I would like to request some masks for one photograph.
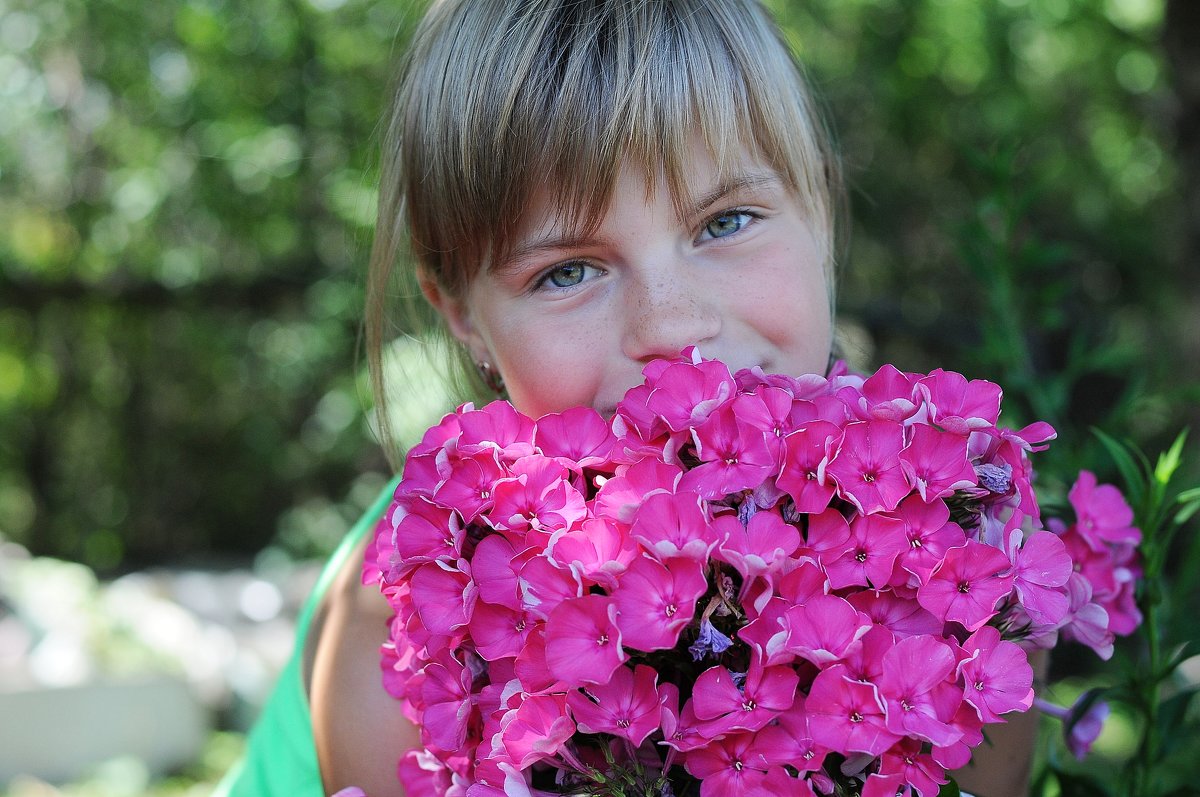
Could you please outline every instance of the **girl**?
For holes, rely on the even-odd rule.
[[[413,262],[423,295],[440,314],[472,371],[531,417],[585,404],[610,415],[624,391],[640,381],[643,364],[693,344],[736,369],[757,365],[769,372],[823,372],[832,351],[834,217],[838,171],[803,80],[766,13],[752,0],[443,0],[434,4],[415,35],[388,121],[366,325],[380,418],[386,418],[380,353],[387,339],[386,303],[397,262]],[[375,797],[400,793],[395,773],[398,756],[421,740],[383,688],[378,649],[390,616],[383,598],[359,585],[363,541],[387,494],[335,555],[303,618],[297,651],[249,744],[246,763],[226,784],[231,795],[316,795],[356,784]],[[977,757],[990,759],[960,777],[988,796],[1023,793],[1032,731],[1026,721]]]

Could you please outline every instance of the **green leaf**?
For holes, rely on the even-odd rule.
[[[1164,678],[1168,677],[1188,658],[1192,655],[1191,649],[1191,640],[1182,643],[1174,648],[1163,667],[1160,678]]]
[[[1170,448],[1159,456],[1154,472],[1154,478],[1161,485],[1165,487],[1170,481],[1176,471],[1182,463],[1182,451],[1189,431],[1185,429],[1178,435]]]
[[[1176,498],[1176,502],[1180,507],[1174,518],[1174,522],[1176,526],[1181,526],[1187,523],[1200,509],[1200,487],[1181,492]]]
[[[1167,755],[1182,744],[1190,742],[1192,738],[1191,734],[1181,733],[1184,723],[1192,702],[1200,690],[1193,688],[1174,695],[1160,704],[1157,722],[1163,742],[1161,753]]]
[[[1134,506],[1141,505],[1145,492],[1146,477],[1136,464],[1127,445],[1119,441],[1097,428],[1093,427],[1092,431],[1105,447],[1123,477],[1130,502]]]

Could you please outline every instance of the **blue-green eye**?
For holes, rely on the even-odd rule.
[[[752,217],[750,213],[739,210],[723,212],[712,218],[705,224],[704,231],[707,235],[713,238],[722,238],[737,233],[747,225]]]
[[[547,283],[556,288],[569,288],[580,284],[584,280],[587,264],[579,262],[570,262],[559,265],[545,274],[541,282]]]

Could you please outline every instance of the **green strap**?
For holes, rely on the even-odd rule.
[[[213,793],[213,797],[325,797],[318,766],[308,701],[302,674],[302,664],[305,645],[312,619],[325,594],[359,543],[372,531],[393,497],[399,477],[395,477],[386,487],[368,510],[349,531],[327,562],[297,618],[296,639],[293,651],[249,736],[242,760],[229,771]]]

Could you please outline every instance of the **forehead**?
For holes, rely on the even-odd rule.
[[[515,226],[515,232],[505,250],[497,253],[494,264],[522,257],[530,248],[552,239],[568,245],[573,239],[585,239],[599,228],[617,203],[636,203],[648,205],[666,196],[672,204],[676,223],[688,223],[722,199],[760,190],[783,190],[785,186],[782,176],[744,146],[721,156],[710,151],[698,137],[692,136],[681,168],[672,173],[662,164],[650,169],[630,156],[622,160],[610,185],[601,192],[592,187],[586,194],[569,180],[547,180],[531,186],[528,201]]]

